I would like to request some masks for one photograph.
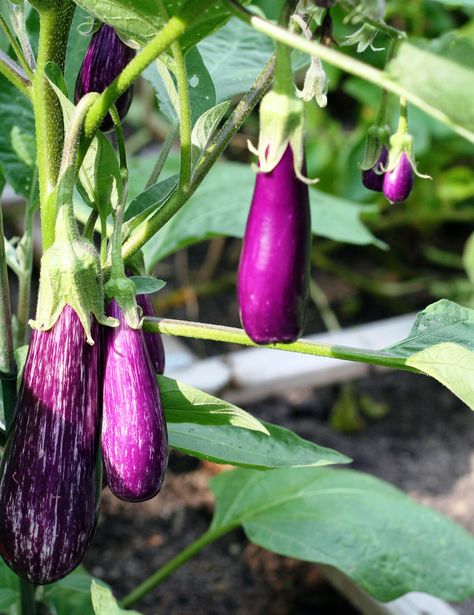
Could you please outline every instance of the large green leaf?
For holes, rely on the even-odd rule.
[[[167,422],[170,446],[202,459],[239,466],[266,469],[284,467],[294,467],[315,466],[350,462],[349,458],[333,450],[321,447],[311,442],[304,440],[292,432],[277,426],[261,422],[238,407],[184,384],[163,376],[158,376],[162,400]]]
[[[3,168],[3,172],[8,182],[18,194],[28,197],[31,193],[36,164],[35,133],[34,118],[30,102],[12,85],[0,74],[0,164]]]
[[[444,114],[446,123],[459,127],[474,141],[474,107],[472,103],[472,85],[474,81],[474,40],[457,34],[450,33],[435,41],[403,42],[396,56],[388,65],[389,75],[429,105]]]
[[[165,22],[160,11],[159,3],[148,0],[107,0],[75,0],[78,4],[102,21],[114,27],[126,38],[133,40],[142,45],[150,41],[161,29]],[[224,24],[230,16],[230,11],[225,0],[216,0],[200,14],[181,39],[181,44],[186,51],[206,36]],[[164,0],[164,4],[169,15],[173,16],[178,14],[184,6],[183,0]]]
[[[422,591],[451,600],[464,600],[474,595],[474,539],[470,534],[450,520],[431,510],[414,502],[399,490],[376,478],[355,471],[312,468],[260,472],[240,469],[217,476],[211,482],[217,505],[211,529],[217,533],[241,525],[251,541],[273,552],[300,559],[334,566],[352,578],[377,599],[387,601],[411,591]]]
[[[147,262],[150,266],[167,255],[186,246],[220,235],[235,237],[243,237],[255,181],[255,175],[249,165],[230,162],[221,162],[213,168],[196,193],[177,215],[165,225],[155,237],[144,248]],[[310,193],[311,199],[312,229],[314,234],[344,242],[362,245],[369,244],[382,245],[363,224],[360,219],[361,213],[374,211],[372,206],[364,206],[311,189]]]

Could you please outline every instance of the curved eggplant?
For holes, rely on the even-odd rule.
[[[240,259],[237,284],[238,299],[242,324],[246,332],[253,341],[259,344],[282,342],[289,343],[300,337],[304,327],[309,290],[311,226],[308,187],[296,177],[293,164],[293,153],[289,145],[278,165],[269,173],[258,173]]]
[[[162,337],[160,333],[156,333],[144,332],[144,338],[151,362],[155,373],[162,374],[164,373],[165,365],[165,355]],[[152,303],[148,295],[142,294],[136,296],[137,303],[142,309],[144,316],[154,317],[155,315]]]
[[[119,37],[113,27],[103,24],[93,35],[87,50],[76,82],[75,97],[75,103],[86,94],[92,92],[103,92],[126,66],[135,55],[135,51],[126,45]],[[121,120],[125,117],[131,105],[133,94],[132,86],[114,102]],[[112,118],[108,114],[100,126],[102,131],[107,131],[113,128]]]
[[[161,487],[166,469],[168,456],[168,442],[166,425],[157,382],[145,344],[143,331],[129,327],[125,321],[122,310],[114,299],[107,306],[107,314],[119,320],[120,324],[118,328],[104,328],[104,359],[102,446],[102,452],[107,483],[114,494],[121,499],[135,502],[147,500],[155,496]]]
[[[50,583],[66,575],[80,563],[92,539],[97,519],[99,499],[100,471],[98,463],[100,390],[99,385],[99,347],[87,344],[83,327],[75,311],[66,304],[54,327],[45,333],[34,329],[26,363],[14,421],[7,442],[1,469],[0,492],[0,553],[9,566],[19,575],[34,584]],[[98,326],[94,320],[92,328],[93,337],[98,338]]]

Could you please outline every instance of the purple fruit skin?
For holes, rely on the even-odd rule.
[[[154,371],[159,374],[163,374],[165,367],[165,355],[163,341],[161,335],[158,333],[154,333],[144,332],[145,342]],[[142,308],[144,316],[154,317],[155,315],[151,301],[148,295],[142,295],[136,295],[137,304]]]
[[[412,191],[414,179],[414,172],[407,154],[403,152],[398,164],[392,172],[387,172],[384,177],[383,191],[385,196],[390,202],[395,203],[402,202],[406,200]]]
[[[379,174],[376,173],[375,170],[385,166],[387,162],[388,158],[388,152],[387,148],[383,145],[381,152],[377,161],[373,168],[366,170],[362,172],[362,182],[365,187],[370,190],[378,192],[383,192],[384,177],[385,173]]]
[[[19,575],[33,584],[45,584],[58,580],[79,565],[92,539],[97,519],[99,499],[100,470],[97,464],[100,426],[99,347],[87,344],[83,328],[75,311],[66,305],[53,329],[47,332],[33,331],[15,416],[2,463],[0,487],[0,551],[7,564]],[[98,326],[94,323],[91,331],[95,340],[99,339]]]
[[[119,320],[121,325],[116,328],[104,327],[104,358],[102,445],[102,453],[107,483],[113,494],[122,500],[135,502],[147,500],[155,496],[161,487],[163,481],[168,459],[168,442],[166,425],[157,382],[146,347],[142,331],[133,329],[126,324],[122,311],[113,299],[107,306],[107,314]]]
[[[253,341],[259,344],[282,342],[289,343],[300,337],[304,327],[309,290],[311,227],[308,187],[296,177],[293,165],[293,153],[289,145],[281,160],[271,173],[258,173],[244,238],[238,271],[237,290],[242,324],[246,332]]]
[[[86,94],[92,92],[102,93],[130,61],[135,56],[135,51],[123,43],[113,28],[104,24],[93,35],[87,50],[76,82],[75,97],[76,102]],[[119,97],[115,103],[118,112],[121,119],[125,117],[131,105],[133,94],[133,88],[129,88],[126,92]],[[107,115],[100,128],[104,131],[112,130],[113,126],[111,116]]]

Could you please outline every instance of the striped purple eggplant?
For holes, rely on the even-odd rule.
[[[407,152],[403,151],[400,158],[396,164],[395,168],[391,171],[387,171],[384,176],[383,191],[386,198],[392,203],[397,203],[405,201],[409,196],[412,190],[414,181],[414,171],[409,157]]]
[[[87,50],[76,82],[75,97],[76,102],[86,94],[92,92],[102,93],[125,67],[135,55],[135,51],[125,44],[119,37],[113,27],[103,24],[93,35]],[[132,86],[114,102],[121,119],[125,117],[131,105],[133,94]],[[112,118],[108,114],[101,125],[101,130],[107,131],[113,128]]]
[[[155,373],[162,374],[164,373],[165,365],[165,355],[163,341],[160,333],[156,333],[144,332],[144,337],[151,362]],[[148,295],[142,294],[136,296],[137,304],[142,308],[144,316],[154,317],[155,315],[152,303]]]
[[[119,328],[104,328],[104,344],[103,367],[104,371],[103,394],[102,452],[107,483],[116,496],[127,501],[141,501],[149,499],[157,494],[163,482],[168,456],[168,441],[165,421],[157,382],[146,347],[143,331],[129,327],[118,304],[113,300],[107,305],[107,314],[119,320],[120,324]]]
[[[385,167],[387,163],[389,153],[387,148],[384,144],[377,161],[373,167],[367,170],[362,170],[362,183],[367,189],[378,192],[382,192],[384,183],[384,173],[380,170]]]
[[[270,173],[258,173],[241,254],[237,281],[238,299],[242,324],[249,337],[258,344],[282,342],[292,342],[300,336],[304,327],[309,288],[311,229],[308,186],[297,178],[294,169],[292,148],[288,146],[282,158],[275,168]]]
[[[14,421],[7,442],[1,469],[0,492],[0,553],[9,566],[19,575],[34,584],[50,583],[66,575],[80,563],[92,539],[98,513],[100,474],[98,463],[100,390],[99,383],[99,350],[97,342],[93,347],[87,343],[83,327],[75,311],[69,306],[65,306],[58,320],[51,330],[45,332],[34,330],[26,363]],[[93,338],[98,339],[98,325],[94,321],[92,328]]]

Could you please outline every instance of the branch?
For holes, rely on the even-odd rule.
[[[17,63],[1,50],[0,51],[0,73],[4,75],[24,96],[31,100],[32,96],[30,88],[31,87],[31,83],[25,73]]]

